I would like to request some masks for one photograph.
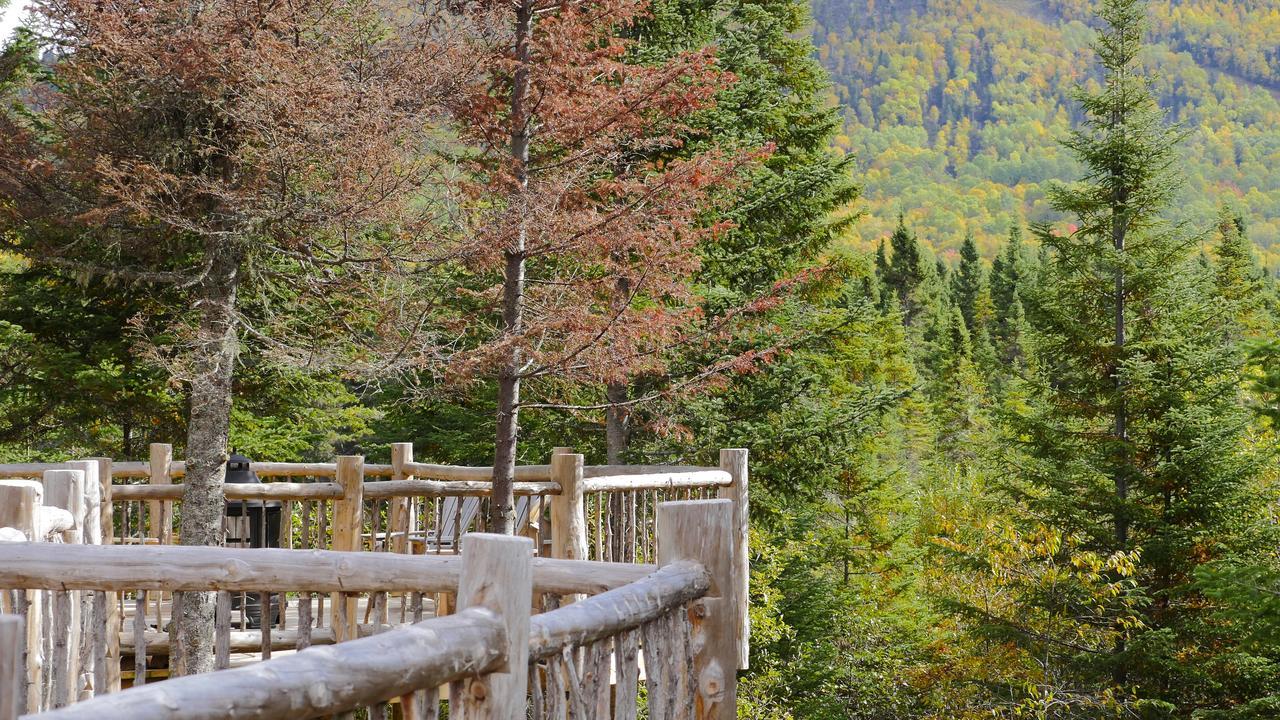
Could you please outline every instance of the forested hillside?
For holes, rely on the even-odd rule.
[[[1095,89],[1099,74],[1089,48],[1092,2],[1082,0],[814,0],[814,40],[820,60],[832,75],[836,101],[844,107],[845,127],[835,146],[857,157],[868,215],[853,234],[863,248],[891,232],[898,211],[905,212],[926,242],[954,257],[966,230],[972,230],[987,257],[1012,223],[1059,220],[1045,198],[1049,181],[1073,179],[1080,169],[1056,142],[1081,116],[1070,92],[1076,80]],[[1245,217],[1268,268],[1280,267],[1280,134],[1280,1],[1166,0],[1151,3],[1153,43],[1143,55],[1143,64],[1156,72],[1155,91],[1160,102],[1189,134],[1180,151],[1179,169],[1188,182],[1177,204],[1177,215],[1207,229],[1221,200],[1229,200]]]
[[[317,0],[298,4],[329,20],[284,62],[267,43],[234,66],[191,64],[147,5],[62,0],[39,5],[66,47],[94,48],[41,63],[46,38],[20,33],[0,54],[0,462],[102,456],[141,459],[147,442],[170,442],[189,457],[201,447],[263,460],[328,460],[337,453],[388,461],[388,443],[412,439],[416,460],[476,466],[544,462],[554,446],[573,446],[592,462],[714,464],[722,447],[750,449],[751,668],[739,676],[739,717],[752,720],[1271,720],[1280,717],[1280,0],[542,0],[519,19],[534,49],[526,58],[492,24],[422,17],[427,36],[402,36],[366,0]],[[194,16],[187,0],[154,0],[197,50],[221,59],[225,29]],[[237,133],[236,173],[207,162],[206,126]],[[374,54],[332,8],[363,15],[388,50]],[[342,128],[341,91],[388,120]],[[385,84],[346,70],[407,55]],[[111,18],[113,45],[88,42],[80,18]],[[230,27],[245,27],[240,0],[203,5]],[[335,90],[314,97],[293,88],[328,66]],[[221,296],[222,316],[202,318],[209,296],[235,279],[238,294]],[[215,283],[209,248],[235,251]],[[211,397],[226,414],[192,433]],[[240,213],[245,235],[228,239],[223,213]],[[518,15],[509,3],[457,5]]]

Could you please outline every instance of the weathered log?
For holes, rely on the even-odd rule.
[[[263,500],[342,499],[343,489],[336,483],[298,483],[274,482],[261,484],[248,484],[236,483],[224,484],[224,492],[227,500]],[[181,500],[184,489],[184,484],[169,484],[167,485],[118,485],[113,488],[113,501],[119,502],[138,500]]]
[[[497,614],[505,626],[507,645],[505,649],[506,663],[489,674],[465,679],[460,698],[452,695],[451,700],[461,700],[461,717],[467,720],[524,720],[528,679],[528,653],[530,618],[530,600],[532,596],[532,566],[533,544],[530,539],[518,536],[471,533],[463,537],[462,546],[464,565],[458,588],[458,607],[462,613],[470,608],[483,607]]]
[[[503,623],[495,614],[485,608],[473,608],[445,618],[433,618],[411,626],[336,645],[320,647],[244,667],[220,671],[214,683],[209,676],[187,676],[86,701],[46,715],[47,720],[95,720],[106,717],[125,717],[135,720],[236,720],[242,718],[304,718],[337,713],[500,668],[506,661],[501,651],[506,642]]]
[[[587,545],[582,473],[583,467],[583,456],[579,454],[560,453],[552,456],[552,481],[558,483],[561,493],[551,498],[551,523],[552,557],[584,561],[587,557]]]
[[[733,561],[734,585],[730,597],[737,616],[738,669],[747,669],[749,665],[750,627],[749,618],[749,587],[750,567],[749,544],[749,500],[748,449],[722,449],[720,453],[720,468],[732,477],[732,483],[719,489],[718,498],[730,500],[733,504]]]
[[[434,497],[453,496],[486,497],[492,495],[492,483],[487,481],[447,481],[416,479],[367,482],[363,486],[364,497],[368,499],[402,498],[409,497]],[[517,482],[513,484],[513,490],[516,496],[552,495],[560,493],[560,486],[554,482]]]
[[[736,672],[738,665],[738,621],[734,572],[733,539],[734,507],[728,499],[661,503],[658,508],[657,527],[659,563],[664,566],[683,561],[699,562],[706,567],[712,581],[708,594],[693,607],[694,639],[693,677],[696,682],[696,719],[701,720],[731,720],[736,717]]]
[[[565,647],[583,646],[609,636],[639,627],[703,595],[710,587],[709,575],[702,566],[694,562],[676,562],[663,567],[640,580],[533,617],[531,621],[530,655],[539,659],[552,656]]]
[[[363,456],[343,456],[338,458],[336,479],[343,492],[342,498],[334,503],[332,548],[337,551],[356,552],[362,550],[363,510]],[[332,594],[331,623],[339,642],[353,638],[357,635],[351,624],[356,623],[357,600],[355,596],[339,592]],[[261,585],[271,587],[279,587],[279,585]]]
[[[720,470],[701,470],[699,471],[678,473],[674,472],[659,472],[644,474],[602,476],[583,480],[583,488],[585,493],[642,490],[667,490],[724,486],[732,483],[732,476]]]
[[[676,465],[584,465],[583,476],[588,479],[617,476],[663,474],[673,474],[692,473],[717,470],[720,468],[698,466]]]
[[[0,615],[0,720],[16,720],[21,713],[25,669],[22,662],[23,636],[26,630],[23,618],[15,615]]]
[[[255,591],[263,587],[322,592],[455,592],[462,562],[458,555],[408,555],[311,550],[219,548],[176,546],[80,546],[37,543],[15,543],[4,546],[4,562],[0,564],[0,587],[65,590]],[[655,566],[534,558],[534,587],[538,592],[559,594],[600,593],[641,579],[655,570]]]
[[[405,464],[404,469],[415,477],[437,480],[468,481],[478,481],[491,482],[493,478],[493,466],[452,466],[412,462]],[[545,481],[551,479],[551,468],[547,465],[527,465],[515,467],[515,481]]]

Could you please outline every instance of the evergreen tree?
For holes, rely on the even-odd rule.
[[[987,275],[981,261],[973,234],[967,231],[961,248],[959,265],[952,275],[951,290],[952,298],[962,315],[969,333],[975,332],[979,298],[987,289]]]
[[[933,315],[942,299],[937,266],[919,239],[905,224],[905,217],[900,214],[898,224],[890,239],[891,257],[884,272],[883,280],[887,289],[895,296],[902,315],[904,325],[919,331]],[[882,262],[877,257],[877,266]]]
[[[994,312],[993,339],[999,358],[1006,363],[1012,362],[1022,357],[1023,353],[1019,343],[1015,342],[1017,331],[1016,314],[1025,313],[1025,302],[1030,284],[1031,267],[1026,256],[1021,228],[1015,225],[1010,228],[1008,239],[993,262],[989,284]]]
[[[1218,238],[1213,250],[1216,260],[1212,265],[1217,292],[1234,314],[1242,332],[1249,336],[1261,336],[1274,327],[1276,299],[1265,272],[1258,263],[1253,245],[1247,235],[1243,218],[1224,206],[1220,212],[1217,225]]]
[[[1065,143],[1088,169],[1079,185],[1056,188],[1051,197],[1055,209],[1073,216],[1079,229],[1065,236],[1044,225],[1035,230],[1048,255],[1035,294],[1037,313],[1033,338],[1038,370],[1031,381],[1033,408],[1013,421],[1015,435],[1028,439],[1009,490],[1028,514],[1099,557],[1124,556],[1138,561],[1133,570],[1098,570],[1130,579],[1110,597],[1059,609],[1082,632],[1104,630],[1086,653],[1065,638],[1042,637],[1027,627],[1012,636],[1035,657],[1050,657],[1079,696],[1066,701],[1089,713],[1108,706],[1123,705],[1144,717],[1189,717],[1192,708],[1220,707],[1236,701],[1213,689],[1226,647],[1210,631],[1191,580],[1196,567],[1210,557],[1242,544],[1240,526],[1249,515],[1248,468],[1239,451],[1244,419],[1237,392],[1242,360],[1223,332],[1230,320],[1214,310],[1211,285],[1195,269],[1187,237],[1160,219],[1175,194],[1178,132],[1166,126],[1138,66],[1147,6],[1140,0],[1106,0],[1100,12],[1103,25],[1095,45],[1105,77],[1098,92],[1077,91],[1086,121]]]

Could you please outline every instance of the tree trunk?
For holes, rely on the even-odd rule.
[[[606,387],[606,397],[610,406],[606,412],[606,441],[607,463],[611,465],[618,465],[623,464],[623,458],[628,446],[629,436],[629,409],[622,405],[629,399],[628,385],[624,382],[611,382]]]
[[[521,0],[516,9],[515,32],[515,56],[518,64],[514,74],[511,98],[511,131],[510,146],[514,170],[519,188],[514,203],[516,212],[524,213],[514,247],[508,249],[505,254],[502,324],[505,333],[514,338],[523,330],[523,309],[526,262],[527,230],[526,198],[530,141],[528,108],[530,43],[533,17],[532,0]],[[523,354],[518,345],[512,347],[503,368],[499,371],[493,488],[488,527],[490,532],[514,534],[515,520],[513,486],[518,443],[518,420],[521,378],[523,371]]]
[[[199,295],[200,319],[192,362],[193,372],[190,395],[190,415],[186,444],[186,466],[180,527],[181,545],[216,546],[222,543],[222,520],[225,502],[223,487],[227,457],[233,374],[238,352],[238,339],[234,314],[242,254],[239,248],[217,245],[208,250],[213,256],[208,276],[202,284]],[[214,671],[214,617],[216,594],[205,592],[183,593],[179,614],[174,625],[174,645],[183,661],[180,675]]]

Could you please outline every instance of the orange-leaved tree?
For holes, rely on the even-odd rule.
[[[489,528],[511,533],[515,517],[512,488],[518,445],[520,408],[551,403],[546,396],[531,404],[522,397],[522,385],[606,385],[664,369],[669,346],[688,341],[698,312],[691,280],[699,265],[696,247],[721,228],[707,220],[724,186],[736,182],[758,153],[706,151],[676,153],[688,141],[687,117],[711,105],[714,94],[734,79],[717,68],[712,48],[686,52],[654,65],[630,61],[625,33],[648,10],[644,0],[517,0],[513,3],[477,0],[456,9],[476,25],[508,29],[483,44],[484,71],[474,75],[449,105],[462,143],[469,151],[470,228],[459,256],[466,258],[467,288],[485,322],[470,324],[472,343],[448,358],[447,371],[462,379],[497,379],[493,501]]]
[[[232,384],[241,338],[246,334],[293,357],[317,357],[308,342],[331,348],[354,332],[372,341],[383,327],[376,312],[399,304],[378,302],[393,271],[405,261],[430,256],[417,231],[431,219],[432,163],[423,143],[437,98],[449,93],[468,50],[428,27],[435,20],[421,13],[393,14],[378,0],[151,0],[144,3],[95,0],[35,0],[32,5],[39,42],[53,54],[0,114],[0,232],[8,247],[33,261],[69,271],[178,292],[187,306],[165,349],[190,400],[180,541],[190,545],[219,545]],[[210,593],[186,593],[175,626],[178,671],[212,670],[214,599]],[[249,293],[257,313],[242,312]]]

